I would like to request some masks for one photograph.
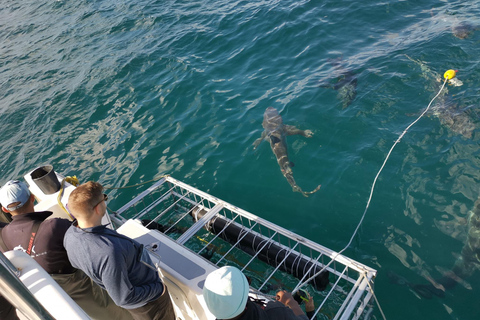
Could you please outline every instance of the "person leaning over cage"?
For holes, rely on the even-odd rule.
[[[68,201],[68,208],[77,219],[67,231],[64,240],[64,245],[67,250],[68,257],[73,266],[82,270],[88,275],[99,285],[106,290],[117,305],[128,310],[135,319],[142,320],[175,320],[175,315],[172,303],[166,286],[160,279],[146,250],[136,241],[102,225],[101,221],[107,207],[106,202],[107,198],[100,183],[91,181],[79,186],[71,192]]]
[[[308,320],[302,309],[292,296],[292,294],[284,290],[277,292],[276,297],[277,301],[270,301],[266,304],[261,301],[257,301],[249,298],[249,284],[246,277],[238,268],[230,266],[225,266],[210,273],[205,280],[203,291],[203,297],[210,312],[215,316],[217,320]]]
[[[129,313],[115,305],[106,292],[85,275],[82,271],[74,268],[69,261],[63,243],[65,233],[71,225],[71,221],[60,218],[49,218],[53,213],[49,211],[35,212],[34,207],[35,197],[30,192],[26,184],[17,180],[10,180],[0,190],[0,201],[3,211],[12,215],[12,221],[0,230],[0,251],[5,252],[11,250],[22,250],[32,257],[92,319],[105,319],[128,320],[133,319]],[[2,299],[0,303],[0,319],[8,318],[4,313],[9,303]],[[15,315],[10,312],[13,320]]]

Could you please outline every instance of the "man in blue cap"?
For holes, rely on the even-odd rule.
[[[26,184],[17,180],[10,180],[0,190],[0,201],[3,211],[12,214],[12,221],[0,230],[0,251],[5,252],[11,250],[23,250],[38,262],[80,307],[93,319],[132,319],[129,313],[115,305],[106,292],[91,281],[82,271],[75,268],[69,262],[66,250],[63,246],[63,238],[71,224],[71,220],[56,218],[46,219],[53,214],[49,211],[35,212],[34,207],[35,197],[30,192]]]
[[[21,250],[32,256],[49,274],[70,274],[76,271],[70,264],[65,250],[63,247],[63,236],[71,223],[68,219],[53,219],[45,220],[53,213],[48,211],[40,212],[35,212],[34,207],[35,198],[30,192],[26,184],[17,180],[10,180],[0,190],[0,202],[2,205],[2,211],[12,214],[12,221],[0,231],[0,249],[3,252],[10,250]]]

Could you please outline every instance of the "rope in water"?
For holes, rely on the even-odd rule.
[[[371,201],[373,194],[374,189],[379,176],[383,170],[392,152],[395,147],[401,140],[408,130],[422,118],[430,108],[433,102],[440,94],[444,88],[449,78],[445,77],[443,84],[439,91],[435,96],[430,102],[427,107],[418,118],[409,125],[402,133],[392,146],[387,155],[381,167],[375,177],[373,182],[367,204],[363,214],[347,245],[341,250],[333,256],[331,261],[326,265],[318,272],[306,280],[298,284],[293,291],[294,293],[307,284],[313,279],[326,269],[335,260],[337,256],[344,252],[351,244],[359,229],[365,217]],[[381,310],[378,300],[375,299],[380,309]],[[383,318],[386,319],[383,313],[382,311]],[[373,294],[372,287],[369,285],[371,289]]]

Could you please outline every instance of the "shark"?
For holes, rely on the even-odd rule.
[[[441,124],[447,126],[452,131],[463,136],[468,139],[470,139],[473,137],[473,133],[475,129],[475,125],[471,118],[470,113],[466,111],[461,109],[457,103],[448,95],[443,95],[433,107],[432,110],[434,116],[438,117]]]
[[[461,135],[468,139],[472,138],[476,126],[469,112],[470,111],[462,110],[450,95],[448,95],[448,89],[445,87],[437,99],[435,104],[431,107],[431,114],[438,118],[441,124],[446,126],[453,132]],[[431,70],[426,63],[412,58],[407,55],[405,55],[409,60],[419,65],[422,72],[422,76],[431,83],[439,82],[443,82],[441,75]],[[454,86],[461,86],[463,83],[457,78],[452,78],[448,83]]]
[[[473,275],[476,271],[480,270],[480,196],[474,204],[473,209],[468,212],[467,219],[467,224],[465,241],[460,254],[456,260],[452,268],[446,271],[442,271],[443,275],[438,279],[427,279],[431,282],[428,284],[418,284],[410,282],[405,278],[391,271],[386,274],[392,283],[407,286],[420,296],[427,299],[431,299],[434,295],[440,297],[444,297],[446,291],[452,289],[458,284],[471,289],[471,286],[467,283],[467,279]]]
[[[462,236],[464,243],[461,251],[452,267],[448,271],[441,270],[442,274],[441,278],[435,279],[429,278],[430,283],[426,284],[422,284],[414,283],[399,275],[392,271],[387,271],[387,276],[392,283],[409,287],[417,294],[423,298],[430,299],[434,296],[444,298],[446,290],[452,290],[458,283],[466,288],[471,290],[471,285],[467,283],[467,279],[473,275],[476,271],[480,270],[480,197],[474,202],[473,209],[468,212],[466,222],[466,236]]]
[[[471,36],[475,31],[480,30],[480,26],[471,24],[467,22],[462,22],[452,27],[452,34],[457,38],[461,39],[465,39]]]
[[[459,257],[450,271],[445,274],[443,280],[446,284],[448,290],[448,284],[455,284],[461,279],[465,279],[473,275],[476,270],[480,270],[480,198],[478,198],[474,204],[473,209],[469,212],[467,220],[467,237]],[[455,281],[455,283],[451,281]]]
[[[453,12],[449,10],[435,14],[432,9],[430,13],[431,15],[431,22],[434,24],[438,24],[448,26],[450,26],[450,29],[453,36],[459,39],[466,39],[470,37],[475,31],[480,30],[480,26],[471,22],[469,17],[465,13],[461,14],[457,14],[457,12]]]
[[[256,149],[263,140],[269,141],[272,150],[283,174],[292,188],[294,192],[298,192],[307,197],[320,189],[321,185],[318,185],[313,191],[307,192],[303,191],[296,183],[294,179],[292,170],[293,164],[289,159],[286,141],[286,136],[293,135],[301,135],[307,138],[313,137],[313,132],[310,130],[301,130],[293,126],[284,124],[282,118],[276,109],[272,107],[269,107],[265,110],[262,125],[264,129],[260,138],[256,139],[254,143],[254,149]]]
[[[331,88],[337,91],[337,98],[342,101],[342,109],[346,109],[355,99],[357,95],[357,82],[358,82],[356,74],[354,72],[343,67],[341,61],[341,57],[336,59],[329,59],[330,64],[334,67],[339,75],[336,77],[337,81],[333,84],[328,81],[327,82],[323,82],[318,86],[325,88]]]

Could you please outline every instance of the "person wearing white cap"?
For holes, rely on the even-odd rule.
[[[63,245],[63,239],[66,232],[72,223],[67,219],[56,218],[46,219],[53,214],[49,211],[35,212],[34,207],[35,198],[25,183],[17,180],[10,180],[0,190],[0,201],[3,212],[9,212],[12,216],[12,221],[0,230],[0,251],[5,252],[11,250],[22,250],[31,256],[65,291],[92,319],[102,319],[131,320],[132,318],[129,313],[115,305],[106,292],[94,283],[80,270],[73,267],[68,259],[67,253]]]
[[[298,304],[293,298],[291,294],[285,291],[279,291],[276,297],[278,301],[270,301],[265,305],[261,305],[253,301],[248,298],[249,286],[248,282],[245,276],[238,268],[230,266],[225,266],[210,273],[206,278],[203,289],[203,297],[210,312],[219,320],[309,320]]]

